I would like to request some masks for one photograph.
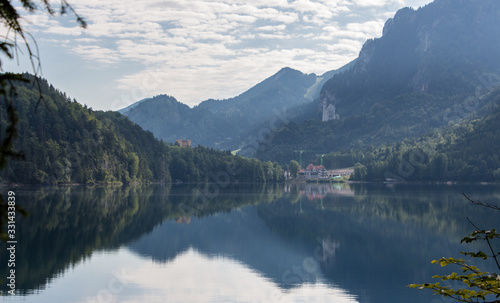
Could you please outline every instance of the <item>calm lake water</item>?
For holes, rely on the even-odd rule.
[[[131,188],[71,188],[26,187],[14,188],[17,203],[25,207],[31,215],[26,218],[18,218],[16,226],[16,296],[7,295],[8,257],[5,243],[0,243],[1,302],[310,302],[368,302],[373,303],[452,302],[423,291],[406,288],[409,283],[431,282],[434,274],[450,273],[453,269],[430,264],[431,260],[446,256],[460,257],[459,252],[471,248],[460,244],[461,238],[473,230],[466,217],[484,228],[498,227],[500,212],[470,205],[462,195],[462,191],[478,200],[500,204],[500,188],[488,185],[405,185],[365,184],[311,185],[301,184],[212,186],[151,186]]]

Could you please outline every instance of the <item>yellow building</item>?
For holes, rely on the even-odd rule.
[[[182,139],[178,139],[177,141],[176,139],[176,143],[181,147],[191,147],[191,140]]]

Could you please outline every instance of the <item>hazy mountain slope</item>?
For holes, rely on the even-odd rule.
[[[283,68],[274,75],[251,88],[245,92],[238,96],[230,99],[222,100],[209,100],[201,103],[195,108],[203,109],[207,109],[213,112],[228,114],[235,110],[242,114],[249,110],[260,111],[259,107],[263,107],[262,112],[272,106],[282,106],[289,107],[298,104],[303,103],[305,92],[311,86],[315,83],[317,76],[314,74],[304,74],[299,71],[289,68]],[[277,100],[270,100],[274,98],[280,98]]]
[[[398,11],[393,19],[387,21],[381,38],[367,41],[352,68],[333,76],[324,86],[319,99],[335,104],[340,119],[327,122],[312,119],[301,125],[293,122],[273,132],[266,144],[261,145],[257,154],[260,159],[271,159],[285,162],[297,157],[297,150],[305,150],[312,156],[333,151],[393,142],[427,133],[431,130],[445,126],[450,122],[465,118],[485,104],[477,97],[484,90],[500,84],[500,62],[497,55],[500,51],[500,2],[492,0],[479,1],[465,0],[456,1],[438,0],[416,11],[408,8]]]
[[[160,138],[168,142],[173,142],[177,139],[183,138],[187,136],[188,125],[191,118],[191,109],[186,105],[179,102],[173,97],[165,95],[159,95],[152,98],[146,99],[129,110],[122,113],[130,118],[129,119],[143,128],[150,131],[158,138]],[[165,130],[171,130],[178,135],[174,137],[169,137],[170,133]]]
[[[356,62],[356,59],[336,70],[329,71],[324,74],[316,78],[316,83],[310,87],[306,93],[306,97],[312,100],[316,100],[320,95],[322,89],[325,83],[331,79],[336,75],[348,70],[354,66]]]
[[[336,73],[342,70],[328,72],[319,77],[314,74],[306,74],[290,68],[284,68],[275,74],[236,97],[223,100],[215,100],[211,99],[203,102],[191,109],[177,101],[172,97],[161,95],[141,102],[128,111],[122,110],[132,121],[153,132],[157,138],[170,142],[183,138],[191,139],[193,143],[224,149],[238,146],[243,133],[277,115],[284,113],[291,108],[311,102],[318,97],[322,84]]]
[[[128,115],[129,112],[138,105],[147,100],[149,99],[147,98],[136,102],[122,109],[121,109],[117,111],[124,115]]]

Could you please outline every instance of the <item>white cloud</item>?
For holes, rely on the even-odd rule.
[[[212,50],[201,50],[192,54],[187,54],[190,65],[168,62],[169,68],[153,71],[153,67],[119,79],[119,87],[124,90],[140,91],[145,89],[140,85],[142,79],[149,78],[153,74],[158,83],[165,83],[151,90],[151,95],[168,92],[180,101],[190,105],[194,105],[212,96],[219,98],[229,98],[237,95],[273,74],[277,71],[277,66],[289,66],[307,73],[322,73],[343,65],[352,60],[355,56],[351,54],[338,55],[331,53],[326,49],[320,53],[310,49],[290,49],[274,50],[265,48],[257,49],[244,49],[234,52],[222,47]],[[216,59],[214,54],[227,53],[233,56],[228,59]]]
[[[296,1],[291,2],[290,6],[297,11],[302,13],[307,12],[314,12],[318,13],[322,11],[329,11],[328,7],[321,3],[308,0],[294,0]]]
[[[263,26],[256,28],[256,31],[261,31],[272,32],[281,31],[285,30],[286,26],[287,25],[282,24],[280,25],[271,25]]]
[[[386,19],[394,14],[398,8],[410,5],[417,6],[426,5],[430,0],[355,0],[152,0],[131,1],[110,0],[71,0],[72,5],[88,22],[88,29],[82,30],[71,17],[51,17],[44,13],[26,14],[25,25],[43,41],[51,41],[51,46],[60,46],[67,53],[79,56],[85,60],[105,64],[94,66],[105,74],[112,67],[121,71],[111,77],[118,86],[109,89],[124,90],[130,88],[153,70],[163,82],[154,89],[149,86],[141,89],[148,94],[168,93],[191,105],[209,98],[224,98],[237,95],[285,66],[290,66],[307,73],[314,72],[318,74],[340,67],[355,58],[366,39],[380,36]],[[93,105],[99,109],[103,105]]]
[[[354,0],[355,5],[362,7],[381,7],[389,5],[393,5],[404,6],[405,2],[406,1],[400,0]]]
[[[99,63],[110,64],[118,62],[119,60],[117,52],[111,49],[103,47],[95,46],[82,45],[78,45],[73,47],[73,51],[77,54],[81,55],[86,58],[90,61]]]
[[[285,35],[277,33],[261,33],[257,35],[259,36],[258,37],[265,39],[275,40],[278,39],[289,39],[292,37],[289,35]]]
[[[363,44],[356,40],[341,39],[335,44],[329,44],[324,46],[330,51],[339,54],[350,54],[358,52]]]
[[[382,35],[382,30],[384,23],[385,25],[385,20],[372,20],[374,21],[369,21],[362,23],[351,23],[347,24],[345,28],[346,28],[347,31],[356,33],[360,33],[364,34],[367,38],[372,37],[374,38]]]

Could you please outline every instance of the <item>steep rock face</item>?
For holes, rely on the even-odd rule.
[[[500,1],[490,0],[481,1],[465,0],[438,0],[418,10],[405,8],[398,11],[395,16],[386,22],[381,38],[369,40],[365,43],[352,69],[335,76],[324,85],[320,98],[332,103],[334,95],[338,111],[341,117],[366,112],[376,103],[403,94],[461,95],[469,95],[475,92],[480,75],[491,73],[500,74],[500,61],[497,56],[500,51]]]

